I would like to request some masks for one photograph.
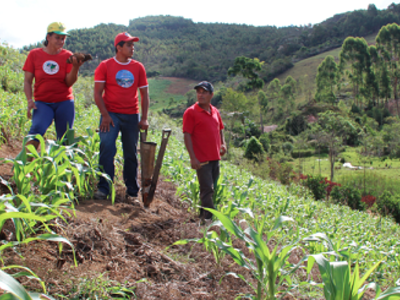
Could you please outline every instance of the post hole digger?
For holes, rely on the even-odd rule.
[[[140,131],[140,146],[141,168],[141,191],[143,203],[145,207],[149,207],[153,200],[159,174],[160,170],[161,170],[162,162],[169,137],[171,133],[171,129],[166,129],[162,131],[162,138],[160,147],[159,151],[155,165],[154,164],[155,159],[155,155],[157,144],[153,142],[146,141],[147,137],[147,131]]]

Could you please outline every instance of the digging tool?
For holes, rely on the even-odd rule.
[[[159,173],[161,169],[163,157],[165,152],[169,137],[171,133],[171,129],[165,129],[162,133],[162,139],[159,152],[157,158],[156,164],[154,165],[155,152],[157,144],[152,142],[146,142],[147,135],[147,131],[140,133],[141,145],[140,143],[141,163],[142,185],[142,199],[145,207],[149,207],[153,199],[157,184]]]

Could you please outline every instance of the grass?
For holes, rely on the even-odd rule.
[[[343,163],[336,162],[335,167],[340,167],[340,169],[335,169],[334,177],[334,181],[343,184],[349,184],[356,186],[366,194],[371,194],[378,197],[385,189],[395,194],[400,194],[400,187],[398,186],[400,163],[400,159],[392,159],[385,157],[381,158],[377,157],[365,157],[360,154],[360,148],[353,148],[347,147],[345,152],[340,153],[338,158],[342,158],[347,162],[351,163],[353,166],[362,167],[362,169],[354,170],[342,167]],[[320,161],[317,155],[306,158],[302,158],[302,165],[297,158],[293,162],[294,168],[298,173],[301,168],[301,173],[309,175],[321,175],[330,179],[330,165],[327,154],[321,154]]]
[[[175,106],[185,100],[185,96],[183,95],[169,93],[165,92],[172,83],[170,80],[159,78],[152,78],[148,80],[150,89],[150,96],[151,110],[156,111],[163,111],[161,109]]]

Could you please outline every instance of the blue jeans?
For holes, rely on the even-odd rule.
[[[126,192],[131,196],[137,196],[139,190],[139,186],[137,180],[138,167],[137,154],[137,147],[139,128],[138,129],[139,114],[123,114],[108,112],[113,121],[114,126],[110,126],[110,132],[100,132],[100,154],[99,163],[105,173],[107,174],[114,180],[115,171],[114,160],[117,151],[116,144],[116,139],[121,131],[121,137],[124,161],[123,172],[123,177],[127,190]],[[100,191],[108,195],[110,191],[108,182],[102,177],[100,177],[98,188]],[[100,119],[100,125],[102,121],[102,116]]]
[[[60,140],[68,129],[73,127],[74,120],[75,116],[74,104],[74,100],[67,100],[62,102],[52,103],[48,103],[40,101],[34,101],[37,108],[33,110],[32,123],[29,133],[34,135],[39,134],[43,136],[53,121],[54,118],[57,137],[57,139]]]

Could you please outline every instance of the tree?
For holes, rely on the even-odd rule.
[[[282,101],[282,106],[283,104],[286,108],[286,113],[290,112],[288,111],[290,110],[288,109],[293,110],[295,102],[294,101],[294,92],[293,88],[291,84],[284,84],[281,89]]]
[[[340,69],[344,70],[347,64],[350,64],[350,71],[345,72],[351,81],[353,85],[353,95],[356,100],[356,105],[360,106],[361,102],[360,88],[363,88],[366,83],[365,79],[367,74],[371,72],[370,68],[371,64],[370,59],[370,55],[368,49],[368,45],[364,38],[347,37],[342,45],[342,49],[340,53]]]
[[[339,75],[338,68],[333,56],[328,55],[324,60],[319,66],[317,70],[316,82],[317,90],[315,96],[316,101],[319,102],[323,101],[330,103],[335,103],[336,99],[336,96],[334,92],[334,88],[338,81]]]
[[[232,136],[234,127],[236,122],[239,118],[243,118],[243,115],[247,112],[248,106],[248,100],[244,94],[236,92],[231,88],[221,91],[222,100],[222,104],[221,109],[225,114],[229,121],[228,121],[231,135],[230,133],[227,137],[228,151]]]
[[[351,120],[345,117],[340,114],[330,111],[326,111],[318,114],[318,122],[312,126],[312,132],[322,136],[320,136],[320,143],[325,146],[329,148],[329,158],[331,170],[331,175],[330,180],[333,181],[334,175],[334,164],[339,151],[342,146],[344,141],[347,136],[357,133],[357,126],[353,124]]]
[[[267,97],[264,91],[260,90],[257,97],[260,109],[260,115],[261,133],[265,132],[264,131],[263,124],[263,120],[262,115],[265,114],[266,114],[268,108],[269,102]]]
[[[228,69],[228,75],[232,76],[236,76],[240,74],[247,79],[246,87],[251,90],[259,90],[263,88],[264,82],[259,76],[256,72],[262,70],[262,65],[265,63],[260,61],[258,58],[251,59],[245,56],[241,56],[235,58],[234,66]],[[261,132],[263,132],[263,122],[262,115],[263,107],[260,101],[260,97],[258,97],[258,102],[260,114],[260,124]]]
[[[393,98],[395,99],[398,114],[400,114],[398,103],[397,87],[400,74],[399,64],[398,62],[400,58],[400,26],[394,23],[382,27],[378,34],[376,38],[377,48],[383,58],[388,66],[390,71],[389,72],[392,83],[393,94]]]

